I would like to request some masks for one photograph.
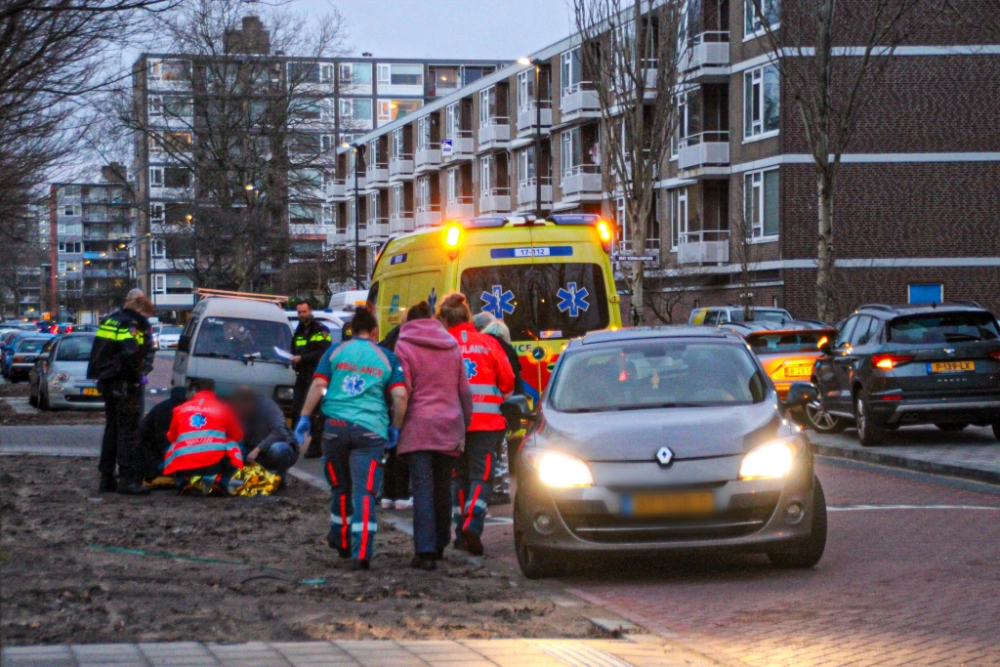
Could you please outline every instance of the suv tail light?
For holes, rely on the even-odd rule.
[[[989,354],[990,357],[997,360],[1000,360],[1000,350],[996,351],[991,351]]]
[[[890,370],[913,361],[914,355],[879,354],[872,355],[871,362],[873,367],[884,370]]]

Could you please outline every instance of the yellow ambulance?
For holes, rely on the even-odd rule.
[[[506,323],[511,332],[513,344],[521,360],[523,378],[530,396],[536,399],[544,389],[556,361],[567,340],[594,330],[621,327],[621,314],[610,259],[612,232],[610,224],[595,215],[554,215],[544,221],[527,218],[479,218],[453,221],[441,227],[413,232],[389,240],[377,258],[368,299],[375,305],[382,335],[401,322],[406,308],[425,299],[435,308],[439,298],[458,290],[466,295],[474,314],[487,310]]]

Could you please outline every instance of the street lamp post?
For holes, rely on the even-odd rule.
[[[359,145],[352,142],[351,147],[353,151],[354,167],[354,201],[355,205],[354,210],[355,236],[354,240],[355,260],[355,290],[361,290],[360,271],[360,239],[359,228],[360,224],[359,181]]]

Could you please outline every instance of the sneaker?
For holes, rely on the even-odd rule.
[[[370,561],[366,560],[356,559],[353,560],[351,569],[354,571],[366,571],[370,570]]]
[[[384,510],[389,510],[394,509],[395,503],[392,499],[384,498],[381,501],[381,508]]]
[[[408,498],[406,499],[399,499],[395,501],[394,505],[396,510],[405,510],[411,508],[413,505],[413,498]]]
[[[437,569],[436,561],[433,554],[423,555],[425,554],[417,554],[411,561],[411,568],[426,571],[433,571]]]
[[[469,553],[474,556],[482,556],[484,553],[484,549],[479,535],[471,530],[462,530],[462,537],[466,545],[466,548]]]
[[[112,477],[102,478],[100,482],[98,492],[101,493],[115,493],[118,487],[116,478]]]

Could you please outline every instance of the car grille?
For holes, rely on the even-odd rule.
[[[780,490],[750,494],[737,494],[731,497],[729,507],[708,517],[693,519],[665,519],[635,518],[608,512],[605,504],[601,501],[561,501],[556,503],[560,514],[572,533],[580,539],[602,543],[664,542],[732,538],[749,535],[761,529],[772,515],[780,497]]]

